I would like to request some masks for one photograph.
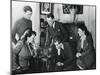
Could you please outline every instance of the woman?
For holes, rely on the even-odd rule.
[[[81,25],[79,25],[78,28],[79,42],[78,40],[77,50],[78,50],[76,54],[77,60],[77,66],[81,69],[92,69],[95,64],[96,60],[94,47],[93,46],[93,42],[92,37],[88,31],[85,25],[83,24]]]
[[[19,40],[14,49],[15,61],[15,62],[17,66],[16,70],[19,71],[27,71],[29,69],[31,56],[35,55],[33,54],[34,52],[33,53],[34,49],[33,46],[35,35],[36,37],[36,32],[29,29],[25,31],[21,38],[21,40]]]

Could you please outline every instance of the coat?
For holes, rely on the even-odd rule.
[[[78,52],[81,52],[82,56],[80,56],[77,60],[77,64],[81,66],[85,69],[90,68],[96,63],[96,54],[94,49],[93,44],[92,36],[90,35],[86,36],[86,39],[84,40],[83,49],[81,49],[81,41],[79,40],[77,47]]]
[[[16,45],[17,41],[15,38],[16,34],[18,34],[19,38],[20,39],[23,34],[25,31],[25,30],[30,29],[32,29],[32,21],[30,20],[28,20],[23,17],[22,18],[16,21],[13,28],[12,29],[12,40]]]
[[[58,36],[64,41],[66,38],[67,40],[68,35],[67,37],[67,31],[63,28],[62,23],[55,21],[55,28],[51,27],[48,26],[46,30],[46,37],[45,46],[50,46],[52,42],[53,39]]]

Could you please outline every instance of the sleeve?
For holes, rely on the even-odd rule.
[[[15,38],[15,36],[17,32],[17,29],[18,23],[17,21],[14,25],[14,27],[12,29],[12,35],[11,33],[12,37],[12,40],[15,44],[17,42]]]
[[[87,40],[87,44],[85,48],[85,52],[82,53],[82,57],[83,56],[90,53],[90,51],[94,50],[93,47],[93,41],[91,36],[88,36],[86,42]]]
[[[46,37],[45,46],[48,46],[50,41],[50,36],[48,28],[46,30]]]
[[[77,49],[76,47],[77,51],[77,52],[81,52],[80,44],[80,40],[78,40],[77,45]]]
[[[23,42],[22,41],[18,41],[18,43],[16,45],[14,49],[15,54],[18,55],[21,50],[23,46]]]

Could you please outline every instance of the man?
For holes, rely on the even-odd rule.
[[[47,15],[47,18],[48,26],[46,30],[47,34],[46,32],[46,39],[45,46],[47,46],[51,47],[53,44],[53,40],[56,36],[60,36],[60,39],[63,39],[64,42],[66,38],[67,40],[67,36],[68,37],[66,32],[62,25],[63,24],[56,21],[54,21],[54,15],[51,13]]]
[[[74,64],[73,60],[73,56],[71,47],[69,43],[67,42],[61,42],[61,41],[59,37],[57,37],[54,41],[55,49],[53,51],[53,55],[55,55],[54,60],[55,58],[55,63],[56,67],[55,65],[55,71],[69,70],[72,70],[74,66],[73,64]],[[55,54],[54,52],[55,50]]]
[[[16,21],[13,29],[12,30],[12,41],[13,47],[17,42],[17,40],[20,40],[22,35],[26,29],[32,29],[32,23],[30,19],[32,15],[32,8],[29,6],[24,6],[23,10],[24,14],[22,18]],[[16,40],[15,36],[16,37],[17,35],[18,39]]]

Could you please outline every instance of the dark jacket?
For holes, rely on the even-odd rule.
[[[55,63],[60,62],[64,63],[64,68],[66,68],[70,66],[71,64],[72,66],[73,60],[73,56],[71,47],[69,43],[68,42],[64,42],[66,43],[63,43],[64,49],[61,49],[60,53],[62,54],[58,55],[57,53],[57,49],[53,49],[52,52],[52,58],[55,59]]]
[[[23,17],[23,18],[20,19],[16,21],[12,30],[12,40],[14,43],[18,43],[17,42],[15,38],[16,32],[18,35],[20,39],[23,33],[24,33],[26,29],[30,29],[31,28],[32,30],[32,24],[31,20],[28,20]]]
[[[96,55],[95,50],[93,46],[93,42],[92,37],[93,36],[90,35],[86,36],[86,40],[84,41],[83,48],[81,48],[81,43],[80,39],[77,46],[78,52],[82,53],[82,57],[81,55],[78,60],[79,60],[83,63],[82,64],[78,63],[81,65],[85,68],[90,68],[95,64],[96,60]]]
[[[67,33],[65,29],[63,28],[62,23],[55,21],[55,28],[51,27],[48,26],[46,30],[46,37],[45,46],[50,46],[50,45],[52,41],[52,39],[53,39],[58,36],[64,41],[66,38],[67,40],[68,35],[67,37]]]

